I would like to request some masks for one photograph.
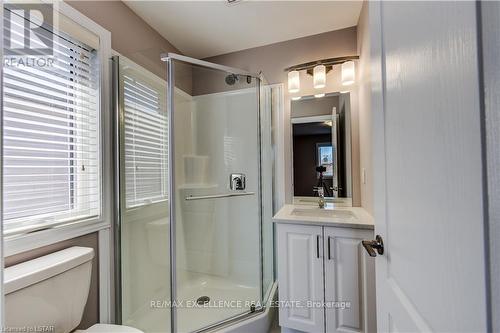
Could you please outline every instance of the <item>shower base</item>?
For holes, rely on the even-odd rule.
[[[196,331],[208,326],[221,322],[229,318],[234,317],[249,311],[251,307],[244,307],[246,302],[249,304],[259,299],[259,287],[241,285],[228,279],[212,276],[201,275],[199,276],[193,276],[188,280],[180,284],[177,297],[179,303],[183,305],[177,308],[177,329],[179,333],[187,333]],[[170,308],[153,308],[147,303],[144,307],[132,315],[124,324],[132,326],[142,330],[147,333],[151,333],[170,332]],[[211,302],[205,306],[195,306],[197,299],[201,296],[208,296]],[[170,300],[168,291],[164,291],[161,295],[155,295],[155,300]],[[236,301],[240,301],[243,307],[238,307],[226,306],[231,302],[235,305]],[[215,307],[212,305],[221,305]],[[186,304],[190,306],[186,308]],[[227,304],[220,304],[223,302]]]

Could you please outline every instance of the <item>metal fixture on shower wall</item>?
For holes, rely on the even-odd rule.
[[[343,57],[339,57],[319,60],[315,61],[292,66],[285,69],[288,74],[288,87],[289,93],[294,94],[298,93],[300,89],[300,83],[299,72],[305,70],[308,74],[313,76],[313,84],[315,89],[323,89],[326,85],[326,75],[332,69],[334,65],[342,65],[341,69],[342,71],[342,85],[349,85],[354,83],[354,60],[359,59],[359,56],[345,56]],[[318,97],[323,97],[324,93],[320,92],[314,96]],[[295,100],[300,99],[300,97],[294,96]]]
[[[226,84],[230,85],[234,85],[235,83],[239,82],[239,75],[234,74],[230,74],[226,76],[225,79]],[[252,82],[252,76],[248,75],[246,75],[246,82],[247,84],[251,84]]]
[[[233,190],[244,190],[246,187],[246,178],[244,174],[240,173],[232,173],[230,176],[230,189]]]

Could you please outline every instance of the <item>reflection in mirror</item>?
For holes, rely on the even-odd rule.
[[[344,205],[351,205],[352,191],[351,166],[351,130],[350,97],[349,93],[330,93],[321,98],[310,96],[303,97],[299,100],[292,101],[291,107],[293,144],[293,170],[294,204],[318,204],[318,193],[323,192],[327,202],[332,202]]]

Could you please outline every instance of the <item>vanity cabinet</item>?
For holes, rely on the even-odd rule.
[[[342,227],[334,227],[317,225],[277,223],[277,246],[279,297],[280,302],[279,323],[282,328],[314,333],[371,332],[376,332],[375,311],[375,281],[374,260],[367,255],[361,244],[362,239],[373,239],[373,230]]]

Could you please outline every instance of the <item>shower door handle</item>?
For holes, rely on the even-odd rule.
[[[230,193],[218,194],[202,196],[189,196],[185,197],[186,202],[187,201],[198,200],[210,199],[221,198],[231,197],[244,196],[254,195],[256,193],[254,192],[233,192],[235,193]]]

